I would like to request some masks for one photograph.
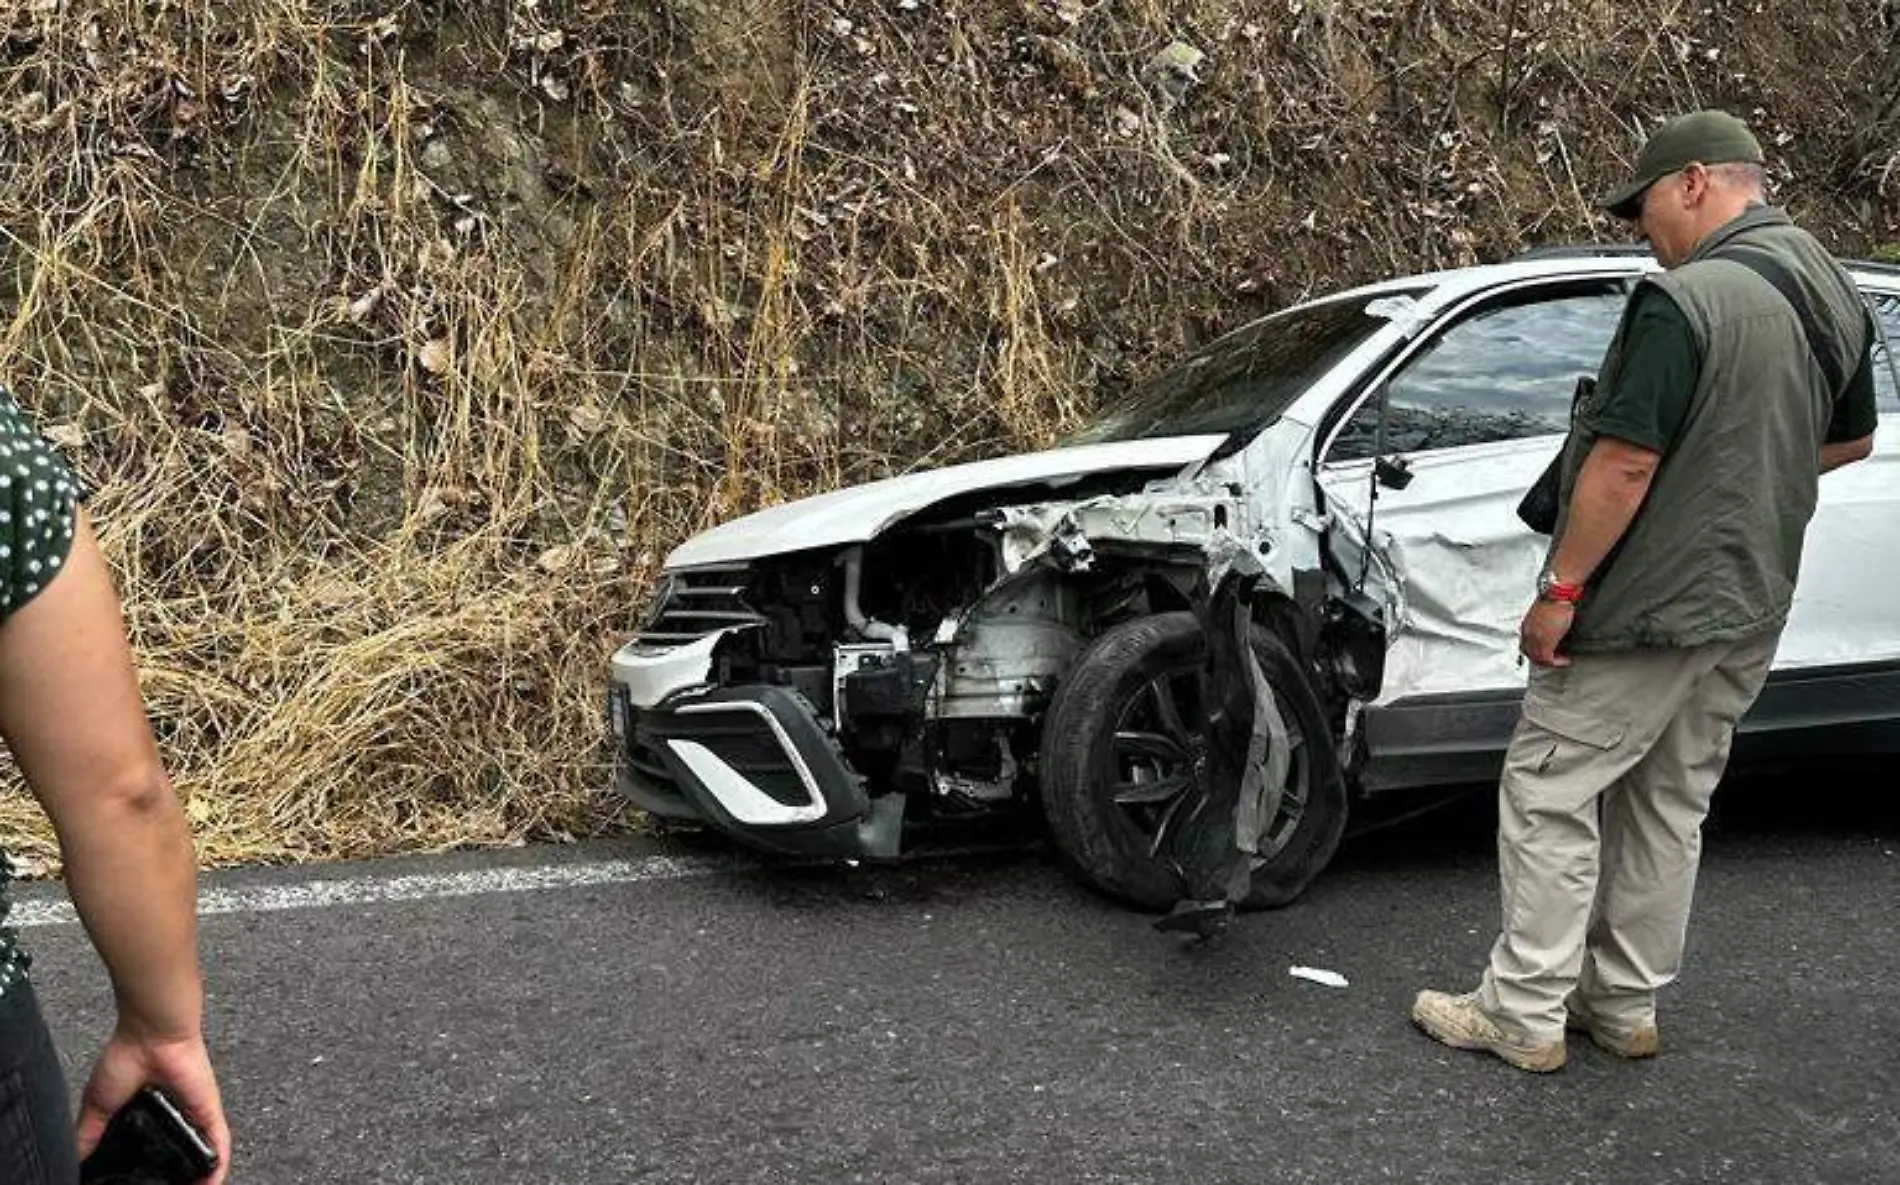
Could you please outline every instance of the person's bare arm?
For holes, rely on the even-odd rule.
[[[1563,534],[1549,564],[1554,577],[1565,584],[1584,585],[1628,529],[1647,494],[1661,456],[1657,451],[1617,438],[1602,437],[1594,443],[1581,468],[1571,498]],[[1540,599],[1527,611],[1520,628],[1520,652],[1540,667],[1568,665],[1559,648],[1574,621],[1574,606]]]
[[[1822,445],[1820,451],[1819,472],[1824,474],[1841,467],[1865,459],[1874,451],[1872,434],[1853,440]]]
[[[119,603],[106,562],[82,513],[65,565],[46,588],[0,624],[0,729],[36,798],[51,818],[61,847],[69,890],[79,916],[111,975],[119,1018],[84,1095],[78,1127],[81,1155],[91,1151],[111,1114],[143,1084],[165,1087],[209,1136],[228,1165],[230,1140],[202,1035],[202,994],[196,935],[196,858],[186,820],[166,775],[145,714]]]
[[[1585,584],[1628,529],[1647,494],[1661,456],[1657,451],[1615,438],[1605,436],[1595,442],[1580,471],[1571,500],[1565,530],[1550,565],[1557,578],[1569,584]]]

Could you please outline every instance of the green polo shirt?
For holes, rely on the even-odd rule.
[[[0,386],[0,623],[40,593],[57,575],[70,553],[81,494],[78,480],[29,422],[9,391]],[[29,961],[11,926],[0,924],[0,990],[2,994],[25,975]],[[14,872],[5,852],[0,850],[0,923],[11,910],[5,889]]]
[[[1701,354],[1690,323],[1672,298],[1662,288],[1647,284],[1640,287],[1625,315],[1629,323],[1625,337],[1624,364],[1615,387],[1606,395],[1596,425],[1599,434],[1665,453],[1678,436],[1700,376]],[[1878,426],[1871,349],[1842,396],[1837,398],[1826,437],[1828,444],[1856,440],[1873,433]]]

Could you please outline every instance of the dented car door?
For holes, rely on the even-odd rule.
[[[1517,660],[1517,628],[1548,544],[1515,516],[1516,504],[1561,445],[1578,377],[1596,372],[1626,301],[1627,277],[1518,288],[1474,302],[1429,332],[1351,411],[1338,419],[1323,446],[1317,478],[1333,521],[1328,543],[1347,579],[1384,607],[1387,647],[1378,692],[1366,713],[1366,742],[1372,760],[1364,775],[1368,787],[1481,777],[1514,723],[1525,675]],[[1383,457],[1384,480],[1374,480],[1375,465]]]

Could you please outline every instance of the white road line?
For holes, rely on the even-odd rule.
[[[502,893],[680,879],[750,870],[759,865],[744,858],[713,859],[654,856],[641,859],[490,869],[451,873],[313,880],[300,883],[200,890],[199,916],[276,911],[462,897]],[[17,928],[73,924],[78,920],[70,901],[57,899],[16,901],[6,921]]]

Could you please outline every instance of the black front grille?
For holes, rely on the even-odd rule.
[[[746,602],[748,572],[744,564],[696,569],[672,574],[666,580],[652,614],[645,627],[636,634],[636,641],[643,645],[667,647],[684,645],[731,626],[753,624],[765,619]]]

